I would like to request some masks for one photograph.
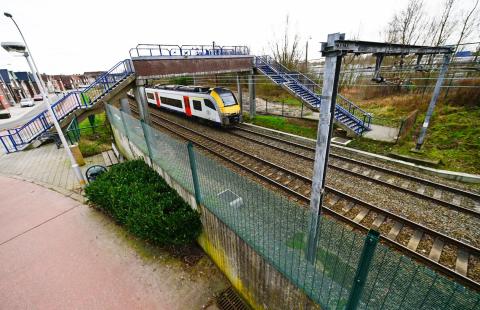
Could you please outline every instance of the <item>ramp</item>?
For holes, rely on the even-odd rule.
[[[56,119],[60,123],[68,121],[69,116],[79,109],[93,109],[97,103],[109,97],[123,88],[134,80],[134,71],[130,60],[127,59],[119,62],[90,85],[84,91],[72,91],[52,104],[52,108]],[[24,125],[14,129],[10,129],[0,134],[0,145],[5,149],[6,153],[10,153],[23,150],[43,133],[49,130],[53,127],[53,119],[46,109],[34,117]]]

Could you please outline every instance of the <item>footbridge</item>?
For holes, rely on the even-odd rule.
[[[65,127],[72,118],[88,111],[92,113],[106,102],[115,103],[133,88],[136,99],[139,103],[142,118],[148,123],[147,105],[144,88],[147,80],[178,76],[205,75],[228,73],[249,74],[250,113],[255,113],[255,96],[254,75],[255,71],[263,74],[301,100],[311,109],[318,110],[322,98],[316,92],[321,87],[304,75],[297,72],[291,72],[268,56],[257,57],[251,54],[247,46],[189,45],[140,44],[130,50],[130,59],[121,60],[85,89],[81,91],[72,91],[52,103],[55,116],[60,124]],[[0,146],[8,153],[20,151],[26,148],[34,142],[39,140],[45,132],[52,130],[54,123],[46,109],[21,126],[0,132]],[[344,105],[338,104],[335,111],[335,120],[344,128],[357,135],[369,129],[370,121],[370,115],[359,108],[345,98],[340,96],[338,101],[342,101]],[[240,105],[243,103],[241,85],[237,80]]]

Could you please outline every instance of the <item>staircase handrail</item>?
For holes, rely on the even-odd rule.
[[[87,107],[94,104],[98,96],[92,100],[85,100],[88,91],[100,83],[108,85],[104,87],[101,94],[104,94],[110,90],[116,85],[117,79],[115,79],[113,83],[106,80],[109,76],[118,75],[119,77],[118,81],[134,72],[129,59],[126,59],[119,62],[106,72],[101,75],[91,84],[85,89],[81,91],[72,91],[57,100],[51,105],[55,117],[59,122],[75,110],[83,106]],[[53,123],[49,122],[50,115],[47,109],[45,109],[21,126],[13,129],[8,129],[6,134],[0,134],[0,140],[3,144],[8,152],[10,152],[4,141],[9,141],[14,149],[18,150],[17,146],[21,146],[30,143],[41,134],[52,127]],[[60,105],[70,98],[75,100],[67,107]],[[112,73],[122,65],[124,66],[123,70],[118,73]]]
[[[312,92],[313,95],[319,97],[319,94],[315,93],[313,89],[317,87],[321,89],[320,85],[307,76],[300,72],[293,73],[287,68],[278,62],[272,57],[268,55],[264,55],[255,57],[256,63],[257,66],[259,62],[271,66],[274,70],[280,76],[286,76],[288,81],[288,79],[293,80],[297,83],[297,85]],[[370,128],[371,121],[372,115],[359,107],[357,105],[340,94],[337,94],[337,97],[347,102],[348,106],[348,110],[344,108],[342,109],[346,111],[355,119],[359,119],[358,120],[363,127]],[[354,114],[355,110],[362,114],[363,121]],[[298,77],[304,78],[308,83],[306,86]],[[338,102],[337,100],[337,105],[342,106]],[[307,86],[314,86],[310,87]]]
[[[129,59],[125,59],[125,60],[120,61],[112,67],[112,68],[101,75],[92,83],[86,88],[85,89],[81,91],[81,93],[85,93],[97,85],[101,83],[106,76],[110,75],[112,71],[116,69],[121,65],[125,65],[125,69],[123,75],[127,75],[131,73],[133,73],[133,71],[130,64],[130,60]]]

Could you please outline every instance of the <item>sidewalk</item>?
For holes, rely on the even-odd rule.
[[[227,287],[227,282],[220,272],[206,256],[202,257],[198,263],[191,267],[167,253],[157,253],[152,257],[140,256],[137,242],[128,237],[124,231],[102,214],[70,198],[35,184],[16,179],[0,176],[0,309],[200,309],[205,305],[211,304],[213,296]]]
[[[8,154],[4,154],[0,155],[0,175],[9,176],[13,176],[17,178],[30,181],[55,190],[66,195],[80,193],[80,189],[70,163],[63,148],[58,149],[53,142],[34,149]],[[88,168],[93,165],[105,165],[103,155],[99,154],[85,159],[86,165],[80,167],[84,176]]]
[[[213,296],[226,288],[229,283],[206,255],[197,263],[190,267],[180,260],[161,250],[151,253],[143,243],[136,241],[104,215],[82,204],[83,200],[74,174],[63,149],[57,149],[54,143],[34,149],[0,156],[0,309],[201,309],[204,305],[213,303]],[[106,165],[101,154],[86,159],[87,164],[81,168],[83,172],[90,166],[96,164]]]

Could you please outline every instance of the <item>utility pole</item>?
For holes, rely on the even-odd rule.
[[[441,87],[443,84],[444,80],[451,58],[451,54],[444,54],[444,60],[438,77],[436,83],[431,100],[429,104],[425,119],[421,129],[421,131],[415,147],[413,151],[420,151],[425,139],[426,134],[429,124],[431,118],[439,96],[440,95]]]
[[[322,46],[322,52],[325,57],[325,63],[321,105],[320,106],[320,113],[317,134],[315,157],[310,204],[310,211],[311,215],[310,219],[306,253],[307,260],[311,262],[315,261],[322,205],[325,194],[325,180],[331,139],[333,126],[333,120],[342,58],[342,54],[334,50],[329,52],[329,49],[334,49],[336,40],[344,40],[345,34],[336,33],[328,35],[328,39],[326,44]]]

